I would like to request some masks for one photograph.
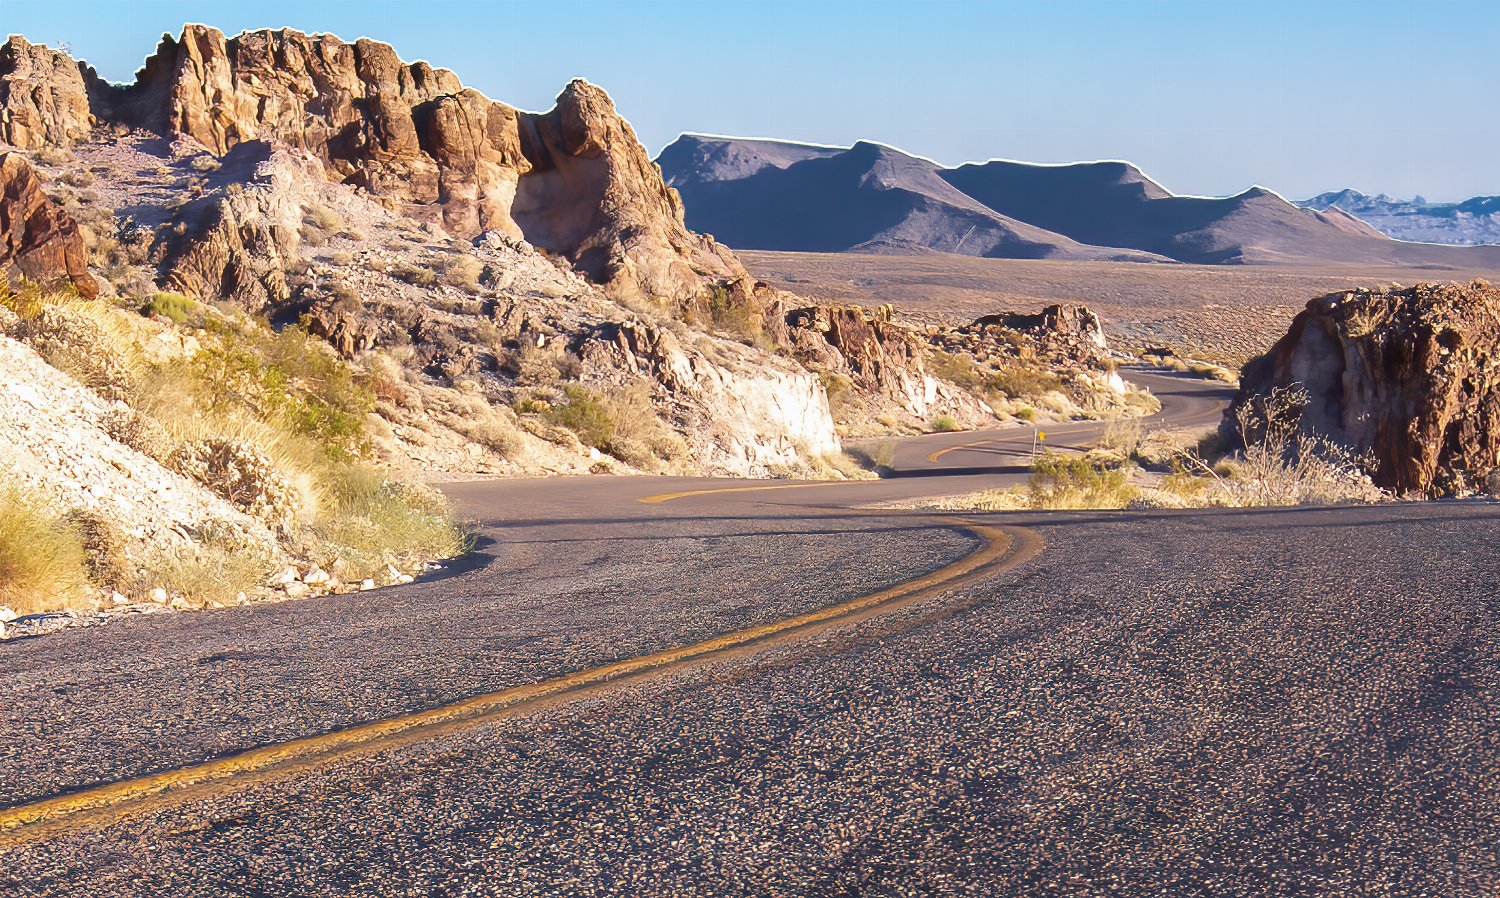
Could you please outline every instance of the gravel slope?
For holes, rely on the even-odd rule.
[[[965,588],[985,600],[974,609],[904,629],[886,620],[842,640],[830,639],[341,767],[305,779],[14,853],[3,874],[22,895],[920,895],[1494,895],[1500,880],[1500,507],[1490,502],[1313,511],[995,517],[1037,527],[1049,549],[1024,569]]]

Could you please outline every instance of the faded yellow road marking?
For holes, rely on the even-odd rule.
[[[1012,443],[1019,442],[1015,438],[1009,437],[995,438],[963,444],[941,449],[929,454],[926,458],[926,462],[933,463],[938,461],[942,456],[955,451],[970,449],[988,445]]]
[[[551,680],[472,697],[440,707],[251,750],[178,769],[112,783],[0,810],[0,845],[16,845],[83,830],[100,828],[127,818],[305,773],[336,761],[432,740],[484,721],[518,715],[553,703],[583,697],[612,685],[757,650],[780,641],[807,636],[911,604],[988,566],[1005,571],[1033,557],[1043,547],[1040,537],[1025,528],[981,525],[959,519],[932,519],[944,526],[959,526],[985,541],[981,547],[958,561],[909,582],[836,605],[696,643],[585,670]]]
[[[864,485],[882,482],[876,478],[869,480],[821,481],[787,484],[775,484],[754,486],[705,488],[657,494],[638,499],[638,503],[657,504],[694,496],[724,493],[735,493],[825,487]]]

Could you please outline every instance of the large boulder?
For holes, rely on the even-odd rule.
[[[12,35],[0,48],[0,142],[25,150],[53,147],[64,148],[88,136],[93,123],[85,80],[78,64],[65,53],[40,45],[32,45],[19,35]]]
[[[1360,290],[1314,298],[1270,351],[1244,368],[1241,390],[1225,421],[1232,421],[1240,406],[1277,388],[1302,388],[1309,401],[1301,416],[1301,426],[1370,457],[1374,482],[1399,493],[1429,495],[1464,494],[1481,489],[1500,466],[1500,290],[1480,280],[1469,284],[1421,284],[1414,287]]]
[[[77,222],[42,192],[41,183],[29,162],[17,153],[0,154],[0,271],[12,279],[24,278],[48,288],[71,286],[82,296],[92,298],[98,294],[98,285],[87,269],[86,247]]]

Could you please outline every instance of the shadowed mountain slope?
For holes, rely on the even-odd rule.
[[[997,160],[949,169],[888,147],[862,142],[842,151],[778,142],[683,136],[657,158],[667,180],[682,192],[688,224],[739,248],[830,252],[854,250],[893,253],[944,252],[993,258],[1167,260],[1201,264],[1346,262],[1442,268],[1500,264],[1500,250],[1441,247],[1397,242],[1340,208],[1304,209],[1259,186],[1224,198],[1176,196],[1124,161],[1043,165]]]
[[[1000,214],[946,183],[937,164],[876,143],[861,142],[844,151],[760,141],[749,142],[697,137],[680,139],[658,157],[668,183],[680,190],[694,227],[738,248],[822,251],[909,252],[931,250],[977,256],[1003,258],[1148,261],[1153,257],[1142,253],[1087,246],[1069,238]]]

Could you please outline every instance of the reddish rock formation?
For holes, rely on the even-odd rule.
[[[19,35],[12,35],[0,48],[0,141],[21,149],[36,149],[48,146],[65,147],[88,136],[93,124],[85,81],[78,64],[65,53],[29,43]]]
[[[1302,426],[1373,457],[1375,483],[1402,494],[1462,494],[1484,488],[1487,477],[1500,468],[1500,290],[1478,280],[1470,285],[1434,284],[1333,294],[1313,300],[1269,353],[1246,366],[1235,407],[1276,387],[1302,386],[1311,400],[1302,417]]]
[[[31,165],[17,153],[0,154],[0,270],[13,279],[21,277],[51,288],[70,285],[81,295],[90,298],[98,295],[98,285],[87,270],[86,248],[77,223],[69,214],[47,198]]]
[[[306,150],[321,160],[333,178],[361,187],[392,208],[467,238],[492,229],[564,256],[595,280],[626,293],[685,303],[704,292],[703,277],[724,280],[745,276],[735,256],[685,228],[681,203],[604,91],[579,79],[568,85],[549,114],[524,113],[463,86],[452,72],[423,63],[403,63],[390,46],[363,38],[350,45],[330,35],[307,35],[291,30],[247,32],[231,39],[207,26],[189,25],[179,41],[166,36],[133,85],[120,89],[91,84],[96,113],[102,118],[193,138],[219,156],[248,141],[266,141]]]

